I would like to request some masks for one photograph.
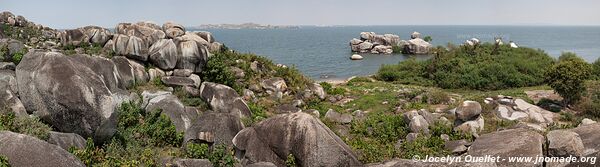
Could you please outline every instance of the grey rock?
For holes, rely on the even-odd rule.
[[[166,76],[165,72],[157,68],[153,68],[148,70],[149,79],[154,82],[155,78],[159,78],[159,79],[163,77],[164,76]]]
[[[202,69],[205,65],[208,60],[208,55],[209,55],[206,47],[202,45],[198,45],[197,42],[193,41],[181,41],[178,46],[179,53],[180,53],[177,61],[176,68],[183,69],[187,69],[194,70],[194,72],[198,73],[202,71]]]
[[[187,77],[192,80],[195,83],[193,83],[196,88],[199,88],[202,82],[201,83],[201,79],[200,76],[199,76],[195,74],[191,74],[191,75]]]
[[[419,115],[417,115],[412,118],[409,124],[409,125],[411,132],[416,133],[423,133],[428,134],[429,132],[429,128],[428,130],[429,125],[423,116]]]
[[[308,114],[301,112],[287,114],[281,114],[267,119],[251,127],[246,128],[241,131],[234,137],[233,142],[236,149],[236,153],[237,157],[252,162],[270,162],[278,166],[285,166],[285,158],[291,154],[297,159],[296,164],[305,164],[309,166],[316,164],[320,166],[362,166],[350,148],[326,126],[316,118]]]
[[[490,156],[494,157],[499,156],[506,159],[510,156],[531,157],[536,158],[534,157],[544,156],[543,150],[543,146],[545,142],[544,136],[534,131],[518,128],[520,129],[512,129],[494,132],[482,135],[474,141],[467,152],[468,155],[477,156]],[[499,166],[513,166],[514,164],[507,161],[502,161],[495,164]],[[519,166],[543,166],[540,164],[535,164],[531,163],[520,163]],[[500,144],[505,143],[507,144]]]
[[[201,96],[200,97],[208,103],[214,111],[218,112],[231,113],[235,115],[239,115],[241,117],[247,117],[251,115],[251,112],[247,105],[235,90],[225,85],[208,82],[203,82],[200,88],[200,92]]]
[[[597,122],[587,118],[584,118],[581,122],[581,124],[577,126],[581,126],[593,124],[597,123]]]
[[[326,95],[327,95],[323,88],[320,84],[316,83],[313,83],[308,85],[309,90],[318,97],[320,98],[318,99],[325,99]]]
[[[178,58],[177,45],[170,39],[160,39],[150,47],[149,52],[149,58],[151,63],[163,70],[170,70],[176,67]]]
[[[272,78],[264,80],[260,83],[263,88],[267,90],[269,90],[273,92],[282,92],[286,90],[287,89],[287,85],[284,79],[279,77],[276,77]]]
[[[190,76],[193,72],[193,70],[185,69],[177,69],[173,70],[173,75],[175,76],[182,77],[186,77]]]
[[[86,145],[86,141],[84,138],[77,134],[71,133],[63,133],[51,131],[49,134],[48,143],[56,145],[64,149],[64,150],[68,150],[72,147],[80,149],[83,149]]]
[[[196,35],[197,35],[204,39],[205,40],[209,43],[211,43],[215,42],[215,40],[212,34],[212,33],[205,31],[199,31],[194,33],[196,33]]]
[[[166,35],[161,28],[161,27],[153,23],[147,22],[139,22],[135,23],[119,23],[115,28],[115,29],[116,34],[121,34],[131,36],[135,36],[143,40],[146,46],[150,46],[154,44],[156,42],[161,39],[165,39]]]
[[[465,147],[469,144],[466,140],[462,139],[462,140],[449,141],[445,143],[445,144],[444,148],[454,154],[461,154],[466,152],[467,151],[467,147]]]
[[[475,101],[464,101],[461,105],[457,107],[456,112],[456,117],[459,119],[463,121],[468,121],[473,120],[478,117],[481,113],[482,109],[481,105],[477,102]]]
[[[171,22],[166,22],[168,23],[163,24],[162,28],[168,38],[173,38],[181,36],[185,34],[185,29],[182,25]]]
[[[0,62],[0,70],[15,70],[16,66],[13,62]]]
[[[414,141],[419,137],[420,133],[416,133],[412,132],[412,133],[407,134],[406,138],[405,136],[406,142],[412,142]]]
[[[257,162],[259,163],[255,163],[247,165],[246,167],[277,167],[276,165],[270,162]]]
[[[7,114],[3,112],[11,112],[15,114],[15,116],[23,117],[27,117],[28,115],[24,106],[19,98],[12,91],[8,89],[3,89],[5,90],[0,90],[0,107],[0,114]]]
[[[146,112],[154,112],[159,111],[169,117],[171,121],[175,126],[176,130],[179,132],[184,132],[188,130],[192,124],[192,121],[199,115],[192,110],[192,112],[188,112],[182,102],[175,96],[169,93],[154,92],[144,91],[142,94],[142,98],[147,100],[147,104],[145,107]]]
[[[7,131],[0,131],[0,155],[3,155],[7,157],[11,166],[41,166],[43,163],[43,166],[77,166],[84,167],[85,165],[78,160],[78,158],[58,146],[50,144],[33,137]]]
[[[148,59],[148,51],[149,53],[148,45],[140,38],[135,36],[131,36],[118,34],[113,36],[112,40],[114,43],[113,51],[118,55],[126,56],[126,57],[142,61],[147,61]]]
[[[335,111],[331,109],[329,109],[326,113],[324,117],[327,119],[328,119],[335,122],[345,124],[350,123],[353,119],[352,115],[348,114],[342,114]]]
[[[194,80],[191,79],[187,77],[170,76],[166,76],[161,78],[162,83],[163,83],[168,86],[176,87],[181,86],[195,86]]]
[[[196,140],[200,140],[203,138],[200,134],[208,132],[214,134],[214,144],[222,144],[226,145],[231,146],[233,145],[232,140],[238,132],[244,128],[239,116],[233,114],[227,113],[217,113],[208,111],[203,113],[194,121],[189,129],[185,133],[184,142],[187,142]]]
[[[568,130],[577,133],[582,141],[583,144],[585,149],[583,155],[585,156],[590,155],[599,151],[600,151],[600,133],[597,132],[600,128],[600,124],[596,123],[595,124],[585,125],[587,126],[582,126],[572,129]]]
[[[84,137],[93,137],[98,142],[110,138],[116,130],[116,107],[125,101],[129,101],[129,93],[125,91],[123,87],[119,87],[120,76],[114,63],[106,58],[83,55],[76,55],[66,56],[56,52],[36,52],[28,53],[17,67],[16,72],[19,94],[26,109],[38,116],[45,122],[49,124],[55,129],[61,132],[76,133]]]
[[[293,105],[288,104],[284,104],[279,106],[278,106],[276,110],[278,114],[279,113],[291,113],[299,112],[303,111],[299,108]]]
[[[0,70],[0,90],[9,90],[13,93],[18,95],[18,89],[15,71],[9,70]]]
[[[174,165],[178,167],[213,167],[213,164],[207,159],[177,159],[174,161]]]
[[[415,38],[415,39],[408,40],[408,47],[407,49],[409,54],[425,54],[429,53],[430,48],[431,50],[432,45],[424,40],[419,38]]]
[[[583,143],[581,139],[577,133],[565,130],[554,130],[547,133],[548,145],[548,155],[554,157],[567,157],[572,156],[579,157],[583,156],[584,151],[584,147]]]

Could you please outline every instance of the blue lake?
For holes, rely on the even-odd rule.
[[[520,46],[542,49],[552,56],[557,58],[563,52],[573,52],[590,62],[595,61],[600,55],[600,27],[586,26],[459,26],[350,26],[324,27],[304,26],[299,29],[276,29],[264,30],[244,29],[236,30],[216,29],[206,30],[213,33],[216,39],[236,51],[253,53],[270,58],[275,62],[290,66],[295,65],[300,71],[314,79],[319,79],[324,76],[332,78],[346,78],[352,76],[357,76],[374,74],[382,64],[394,64],[411,57],[403,54],[383,55],[360,54],[365,58],[359,61],[353,61],[348,58],[352,53],[348,45],[349,40],[359,37],[359,32],[370,31],[380,34],[390,33],[399,35],[403,39],[408,39],[413,31],[418,31],[424,36],[429,36],[433,38],[432,44],[445,46],[449,43],[460,44],[466,40],[474,37],[486,42],[492,42],[495,37],[502,37],[505,42],[514,41]],[[429,56],[416,56],[418,58],[425,59]]]

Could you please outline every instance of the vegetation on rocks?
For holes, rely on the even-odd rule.
[[[10,164],[8,162],[8,158],[2,155],[0,155],[0,167],[10,167]]]
[[[554,63],[553,59],[541,50],[536,50],[528,48],[512,48],[503,45],[496,47],[492,44],[486,43],[476,47],[466,46],[443,48],[437,48],[433,58],[423,61],[418,61],[414,59],[401,62],[396,65],[385,65],[381,67],[377,74],[377,78],[386,81],[392,81],[404,84],[413,84],[425,86],[437,86],[442,88],[453,89],[462,88],[484,90],[494,90],[519,87],[543,85],[545,69]]]
[[[573,54],[564,54],[559,58],[559,62],[550,68],[546,73],[546,81],[550,87],[552,87],[556,92],[562,96],[565,104],[572,104],[579,100],[582,94],[585,90],[584,82],[591,76],[592,68],[588,63]]]
[[[14,132],[28,135],[36,137],[42,140],[48,139],[49,133],[51,129],[49,126],[43,123],[36,117],[16,117],[14,113],[10,112],[5,114],[0,114],[0,130],[6,130]],[[1,113],[6,113],[4,112],[0,112]]]
[[[212,162],[214,166],[219,167],[224,167],[233,166],[236,161],[233,156],[233,150],[224,145],[216,145],[211,148],[208,144],[203,143],[199,144],[195,143],[187,143],[185,150],[185,155],[187,158],[198,159],[207,159]]]

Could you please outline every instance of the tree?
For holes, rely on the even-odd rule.
[[[546,73],[545,82],[551,87],[559,94],[563,97],[563,102],[566,106],[572,104],[581,98],[582,93],[585,91],[584,81],[590,77],[592,69],[591,65],[580,59],[565,59],[552,66]]]
[[[431,42],[432,41],[432,37],[430,36],[425,36],[423,40],[427,42]]]

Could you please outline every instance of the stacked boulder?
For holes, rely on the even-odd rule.
[[[482,106],[478,102],[474,101],[465,101],[455,109],[455,115],[456,117],[454,130],[463,132],[471,134],[478,137],[478,133],[484,129],[484,119],[482,115],[481,116],[482,110]]]
[[[406,42],[402,42],[402,47],[407,54],[428,54],[432,45],[428,42],[422,39],[421,38],[421,34],[418,32],[413,32],[411,35],[411,40],[409,40]]]
[[[366,53],[381,54],[389,54],[393,53],[392,46],[398,46],[400,42],[400,38],[398,35],[390,34],[379,35],[372,32],[361,32],[360,39],[353,38],[350,42],[351,50],[354,52]]]
[[[379,35],[372,32],[361,32],[360,39],[353,38],[350,42],[350,47],[353,52],[367,53],[380,54],[390,54],[394,52],[394,47],[399,47],[404,54],[428,54],[430,49],[432,45],[426,41],[420,38],[420,33],[415,32],[411,35],[411,39],[407,41],[403,40],[402,41],[398,35],[391,34]]]

